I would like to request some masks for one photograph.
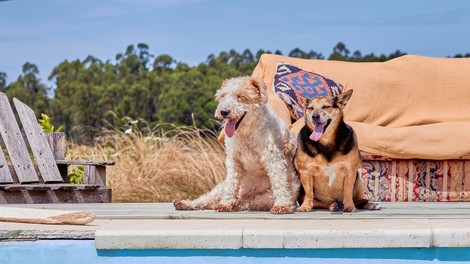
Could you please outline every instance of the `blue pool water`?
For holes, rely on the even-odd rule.
[[[470,248],[424,248],[420,249],[408,248],[384,249],[250,249],[224,250],[122,250],[95,250],[94,240],[42,240],[38,241],[12,241],[0,242],[0,264],[18,264],[25,263],[44,264],[66,263],[106,264],[110,263],[125,264],[142,263],[177,264],[181,263],[202,264],[222,263],[227,264],[253,263],[260,264],[318,263],[339,264],[359,264],[368,263],[375,264],[440,263],[470,263]]]

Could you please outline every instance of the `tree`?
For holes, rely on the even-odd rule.
[[[205,127],[213,127],[213,112],[215,109],[215,102],[213,98],[215,91],[220,85],[223,80],[214,85],[212,81],[206,82],[203,74],[199,72],[197,67],[191,68],[182,65],[178,71],[178,66],[165,84],[163,84],[161,93],[157,100],[158,110],[155,114],[156,121],[160,123],[172,123],[182,125],[191,125],[195,122],[198,126]]]
[[[361,60],[362,56],[361,52],[359,50],[355,50],[357,51],[354,51],[352,57],[351,56],[350,61],[355,61],[357,62]]]
[[[300,49],[300,48],[296,48],[294,49],[290,52],[288,56],[293,57],[301,58],[305,58],[307,57],[307,53]]]
[[[241,56],[242,58],[242,63],[251,63],[255,62],[254,57],[254,55],[252,53],[249,49],[245,49],[242,54]]]
[[[153,64],[153,70],[159,73],[163,73],[167,71],[170,71],[172,66],[175,64],[175,61],[171,56],[164,54],[157,56]]]
[[[259,60],[261,57],[261,55],[267,53],[267,52],[262,49],[261,49],[257,51],[256,56],[256,60]]]
[[[338,42],[336,46],[333,48],[333,52],[329,57],[328,59],[331,60],[335,60],[344,61],[348,60],[348,56],[350,52],[346,47],[346,46],[344,43],[340,42]]]
[[[152,57],[149,52],[149,47],[147,44],[143,43],[139,43],[137,46],[139,53],[138,52],[138,57],[141,63],[145,69],[148,69],[148,65],[151,57]]]
[[[1,92],[5,92],[7,89],[6,82],[7,78],[7,74],[3,72],[0,71],[0,90]]]
[[[90,142],[101,125],[108,108],[110,104],[102,104],[104,98],[106,93],[106,82],[113,82],[117,79],[112,77],[115,73],[109,65],[89,55],[83,62],[78,60],[70,61],[64,61],[57,66],[48,78],[56,83],[55,95],[51,102],[51,109],[53,120],[64,126],[66,132],[69,136],[73,131],[78,131],[81,133],[79,137],[81,141]]]
[[[307,55],[307,58],[310,59],[318,59],[323,60],[324,58],[322,54],[320,53],[318,53],[314,51],[310,51]]]
[[[36,115],[39,117],[41,113],[46,113],[48,110],[48,102],[49,100],[47,96],[48,89],[45,85],[41,83],[39,76],[39,71],[36,65],[28,62],[23,65],[22,73],[15,82],[11,83],[8,88],[5,92],[9,98],[17,98],[35,110]]]
[[[387,59],[388,60],[399,57],[407,54],[400,51],[401,50],[396,50],[395,52],[390,54]]]

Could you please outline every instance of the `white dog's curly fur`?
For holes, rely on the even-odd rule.
[[[246,210],[263,211],[269,211],[276,214],[292,213],[295,208],[300,184],[293,163],[296,146],[296,141],[286,125],[273,111],[267,104],[268,96],[266,85],[258,79],[249,77],[239,77],[225,80],[215,96],[218,105],[214,117],[225,120],[225,138],[227,175],[225,180],[217,185],[213,190],[192,201],[175,199],[174,205],[177,210],[212,209],[223,212]]]

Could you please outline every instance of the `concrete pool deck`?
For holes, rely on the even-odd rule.
[[[267,212],[249,212],[219,213],[211,211],[175,211],[171,203],[148,203],[74,204],[0,205],[0,213],[3,206],[12,207],[83,211],[95,213],[97,218],[86,226],[31,224],[0,222],[0,240],[77,239],[94,239],[97,249],[190,249],[283,248],[301,249],[306,248],[393,248],[470,247],[470,203],[423,203],[382,203],[383,211],[360,211],[356,213],[331,213],[325,210],[318,210],[308,213],[298,213],[286,215],[273,215]]]

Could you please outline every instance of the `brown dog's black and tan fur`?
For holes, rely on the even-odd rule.
[[[298,146],[295,159],[295,166],[299,173],[305,196],[301,205],[297,210],[303,212],[310,211],[314,208],[325,208],[331,211],[336,211],[342,208],[346,212],[355,212],[359,208],[374,210],[380,210],[380,206],[369,202],[364,192],[362,181],[358,173],[361,160],[357,144],[356,136],[352,128],[343,121],[343,110],[352,95],[351,89],[335,97],[318,97],[311,99],[303,99],[305,118],[305,125],[301,130],[298,136]]]

